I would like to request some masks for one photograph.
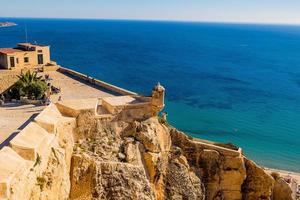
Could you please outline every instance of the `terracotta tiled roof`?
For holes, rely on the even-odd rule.
[[[0,53],[5,54],[9,54],[17,52],[22,52],[22,50],[11,48],[0,48]]]

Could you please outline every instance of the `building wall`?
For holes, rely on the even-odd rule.
[[[49,46],[41,47],[37,46],[36,48],[35,46],[35,51],[30,51],[16,52],[12,54],[0,54],[0,63],[1,67],[7,69],[11,68],[10,57],[14,57],[15,61],[15,67],[13,68],[31,68],[36,67],[39,65],[38,62],[38,54],[42,54],[43,56],[43,65],[50,63],[50,50]],[[25,62],[25,58],[27,57],[28,58],[28,62]]]
[[[37,47],[37,55],[38,53],[39,55],[38,50],[42,50],[43,57],[44,61],[44,64],[50,63],[51,59],[50,58],[50,47],[48,46],[44,46],[46,47]]]
[[[36,47],[35,51],[27,51],[19,53],[18,54],[20,55],[16,56],[19,58],[19,63],[18,67],[25,67],[29,68],[32,67],[36,67],[39,65],[38,62],[38,54],[42,54],[43,56],[43,64],[41,65],[44,65],[48,63],[50,63],[50,53],[49,46],[45,46],[47,47]],[[27,63],[24,62],[24,58],[27,57],[29,58],[29,62]],[[42,52],[39,52],[40,51]]]

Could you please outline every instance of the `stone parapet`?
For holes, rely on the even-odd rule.
[[[131,91],[121,88],[111,84],[105,82],[83,74],[73,70],[61,67],[57,70],[60,72],[68,74],[76,77],[86,81],[92,84],[99,86],[108,90],[114,92],[118,94],[125,95],[136,95],[138,94]]]
[[[50,133],[56,133],[57,126],[59,121],[62,116],[62,115],[58,109],[54,104],[51,104],[47,107],[35,118],[35,122],[38,124]]]
[[[10,142],[10,147],[5,147],[0,150],[0,200],[8,199],[12,200],[29,199],[32,192],[36,186],[38,177],[45,171],[48,166],[49,157],[54,156],[57,160],[59,156],[55,150],[59,146],[65,148],[64,155],[66,160],[64,161],[67,165],[66,169],[70,169],[70,163],[73,146],[72,140],[72,132],[76,125],[76,119],[71,117],[64,117],[53,103],[47,107],[36,117],[35,122],[30,123],[14,138]]]
[[[196,140],[190,140],[187,135],[173,128],[172,130],[171,128],[171,133],[173,141],[175,144],[180,143],[185,143],[186,145],[186,147],[192,148],[203,149],[207,149],[216,151],[225,156],[236,157],[241,157],[242,155],[242,149],[240,148],[237,150],[235,150],[228,148],[223,147],[215,145],[208,141],[209,142],[207,142],[195,139]]]
[[[49,133],[44,129],[34,122],[32,122],[23,129],[10,143],[10,145],[14,151],[15,151],[26,160],[36,161],[38,155],[43,155],[44,151],[54,138],[54,135],[49,135]]]
[[[96,98],[91,98],[87,99],[69,100],[58,102],[56,104],[57,108],[59,111],[61,113],[66,116],[73,117],[77,117],[81,112],[85,111],[89,111],[94,112],[95,108],[97,104],[98,99]]]

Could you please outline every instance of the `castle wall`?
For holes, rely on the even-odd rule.
[[[51,104],[41,113],[37,117],[34,122],[29,123],[16,137],[11,140],[9,147],[5,147],[0,150],[0,199],[14,200],[27,199],[64,199],[68,198],[70,187],[69,174],[71,159],[73,148],[73,130],[76,124],[76,119],[62,116],[55,105]]]
[[[76,117],[83,112],[90,112],[95,113],[99,100],[95,99],[89,99],[85,100],[70,100],[70,102],[60,102],[56,104],[50,104],[35,118],[34,122],[29,123],[16,137],[12,139],[8,147],[3,148],[0,152],[0,198],[12,200],[22,199],[26,200],[49,195],[46,191],[52,191],[52,187],[57,191],[61,189],[57,187],[51,186],[53,181],[65,183],[61,187],[65,188],[60,198],[53,199],[63,199],[64,195],[68,195],[70,185],[69,178],[62,179],[60,173],[65,172],[64,176],[69,176],[69,173],[74,143],[73,135],[73,131],[76,126]],[[141,102],[137,103],[124,105],[117,108],[120,112],[113,116],[119,120],[136,120],[151,117],[151,106],[149,102]],[[47,170],[55,171],[55,173],[46,174]],[[52,195],[59,194],[51,192]],[[60,171],[54,169],[62,169]],[[54,176],[56,180],[52,180]],[[53,167],[53,163],[56,163]]]
[[[71,75],[86,81],[91,83],[97,86],[99,86],[108,90],[116,93],[122,95],[137,95],[137,94],[131,91],[127,90],[124,89],[111,84],[105,82],[94,78],[92,77],[86,77],[88,76],[81,73],[77,72],[73,70],[61,67],[60,67],[58,71],[64,73]]]
[[[193,140],[183,133],[173,128],[160,124],[156,117],[152,117],[152,108],[150,102],[128,104],[120,107],[120,112],[111,115],[111,121],[106,121],[102,124],[95,123],[89,116],[98,120],[96,111],[99,101],[91,99],[74,101],[51,104],[29,124],[10,142],[10,146],[0,150],[0,199],[13,200],[47,200],[51,199],[58,200],[68,199],[70,195],[80,196],[82,191],[93,194],[95,186],[100,195],[102,190],[101,185],[107,187],[102,191],[110,193],[111,180],[121,180],[124,176],[123,170],[129,166],[127,176],[123,181],[124,187],[116,189],[123,189],[124,194],[132,195],[129,189],[136,188],[127,183],[138,176],[137,184],[141,179],[149,192],[155,190],[157,197],[164,197],[164,186],[161,181],[166,177],[169,184],[174,184],[174,177],[177,180],[173,192],[180,190],[188,183],[188,188],[196,187],[198,196],[203,196],[202,192],[206,193],[204,198],[210,200],[217,199],[271,199],[274,183],[274,179],[254,163],[245,158],[240,150],[217,146],[205,141]],[[101,164],[97,170],[93,171],[94,168],[89,168],[91,163],[85,163],[79,158],[73,157],[73,162],[70,161],[73,154],[73,147],[82,148],[73,144],[75,139],[82,140],[77,134],[82,133],[81,136],[87,137],[88,144],[95,145],[96,138],[88,137],[102,126],[103,130],[115,129],[116,133],[122,132],[122,137],[127,137],[125,146],[126,158],[130,161],[129,157],[140,160],[135,165],[115,162],[121,159],[118,153],[110,155],[118,156],[118,160],[114,160],[105,166]],[[102,146],[106,138],[109,145],[108,135],[117,142],[116,135],[111,135],[110,131],[102,131],[106,135],[100,139]],[[73,114],[67,118],[61,111]],[[154,184],[151,190],[148,183],[149,179]],[[104,181],[97,182],[100,175]],[[153,199],[152,193],[148,195],[149,199]],[[86,101],[88,105],[82,105],[82,101]],[[118,128],[116,122],[122,122]],[[127,126],[125,122],[134,122]],[[205,186],[205,190],[202,190],[202,182]],[[145,195],[141,187],[140,194]],[[109,149],[108,145],[100,148]],[[120,195],[119,190],[113,195]],[[136,174],[139,165],[140,173]],[[71,194],[71,183],[74,190]],[[112,122],[107,126],[106,122]],[[91,183],[97,185],[85,185]],[[58,107],[63,105],[63,109]],[[90,142],[92,138],[95,142]],[[162,172],[166,176],[161,176]]]

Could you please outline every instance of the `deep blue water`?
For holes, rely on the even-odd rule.
[[[167,91],[166,111],[170,122],[180,129],[196,137],[223,142],[231,142],[240,146],[244,149],[245,154],[259,163],[269,167],[300,171],[300,27],[294,26],[223,24],[166,22],[90,20],[8,19],[20,25],[7,28],[0,28],[0,47],[10,47],[25,40],[24,26],[26,22],[28,29],[28,40],[51,45],[52,53],[52,59],[65,67],[71,68],[117,85],[144,94],[150,94],[152,86],[159,81],[166,87]]]

